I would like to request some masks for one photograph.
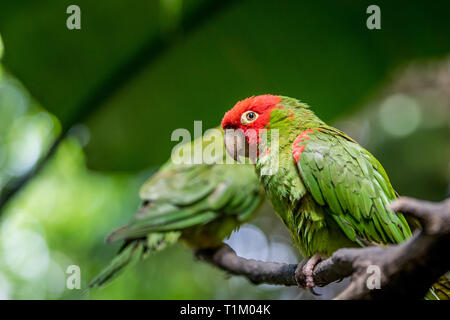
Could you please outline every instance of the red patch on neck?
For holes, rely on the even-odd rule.
[[[285,118],[289,119],[293,119],[295,117],[294,113],[292,109],[289,109],[289,115]]]
[[[301,154],[305,149],[307,147],[304,145],[298,145],[305,140],[311,139],[310,138],[308,134],[314,132],[314,130],[312,129],[307,129],[299,134],[294,141],[292,145],[292,152],[295,162],[298,162],[300,158]]]

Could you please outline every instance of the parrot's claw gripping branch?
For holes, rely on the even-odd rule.
[[[391,209],[413,217],[420,221],[422,229],[411,238],[401,244],[382,247],[352,248],[345,248],[337,251],[330,257],[317,264],[313,271],[314,283],[318,286],[323,286],[348,276],[352,276],[349,286],[340,293],[335,299],[369,299],[410,298],[420,299],[425,296],[430,286],[450,269],[450,255],[447,254],[450,248],[450,198],[439,203],[433,203],[405,197],[402,197],[391,203]],[[264,283],[289,286],[297,285],[295,273],[298,265],[258,261],[239,257],[229,246],[225,245],[214,250],[204,250],[195,252],[198,257],[231,274],[245,276],[254,284]],[[368,286],[368,278],[374,274],[369,271],[369,266],[374,266],[380,269],[379,286]]]

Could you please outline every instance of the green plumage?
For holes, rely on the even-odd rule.
[[[352,242],[357,242],[357,236],[374,243],[398,243],[411,235],[411,231],[403,216],[386,209],[389,203],[396,198],[395,194],[384,171],[375,158],[360,146],[335,130],[320,125],[320,131],[312,131],[308,139],[298,144],[306,147],[296,164],[306,187],[316,202],[321,201],[326,210],[332,217]],[[375,175],[376,171],[382,184],[386,186],[387,193],[383,190]],[[318,159],[322,163],[318,166]]]
[[[307,105],[291,98],[285,97],[278,103],[283,107],[272,109],[267,131],[279,130],[279,151],[274,150],[259,157],[256,164],[257,172],[275,209],[290,231],[301,252],[307,258],[317,253],[328,256],[338,249],[344,247],[353,247],[377,244],[399,243],[411,236],[411,230],[404,216],[387,209],[388,204],[397,197],[385,171],[379,162],[366,150],[340,130],[327,125],[316,116]],[[279,160],[279,170],[273,175],[261,175],[262,170],[271,163],[277,156]]]
[[[221,245],[223,240],[242,224],[250,219],[262,202],[264,195],[252,166],[247,164],[237,164],[229,158],[223,146],[223,132],[219,129],[203,135],[203,141],[195,140],[191,143],[182,145],[179,154],[190,154],[196,143],[202,143],[202,150],[207,150],[213,143],[221,148],[221,152],[213,153],[210,163],[195,164],[191,163],[183,164],[176,164],[170,159],[142,187],[140,193],[143,203],[141,209],[134,215],[132,220],[129,224],[118,229],[107,237],[107,242],[125,241],[123,246],[119,253],[109,266],[94,279],[90,282],[90,287],[103,285],[111,280],[127,265],[132,261],[136,261],[154,251],[160,250],[180,239],[193,248],[213,248]]]
[[[276,210],[291,231],[296,242],[304,256],[311,256],[316,253],[329,255],[339,248],[343,247],[364,245],[364,243],[399,243],[411,235],[411,231],[403,215],[388,210],[387,205],[397,196],[381,164],[371,154],[340,130],[329,126],[315,116],[308,106],[295,99],[284,97],[281,104],[284,108],[276,108],[271,112],[270,129],[279,129],[279,154],[273,152],[258,159],[256,167],[259,173],[270,162],[270,158],[279,157],[280,165],[278,172],[271,176],[261,176],[261,180]]]

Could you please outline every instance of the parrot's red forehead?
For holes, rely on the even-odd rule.
[[[241,124],[240,120],[243,113],[247,111],[254,111],[260,114],[266,113],[276,107],[283,99],[279,96],[267,94],[265,95],[253,96],[240,101],[229,111],[225,115],[222,121],[222,128],[238,128]]]

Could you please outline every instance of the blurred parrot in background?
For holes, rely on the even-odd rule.
[[[300,264],[296,274],[297,281],[301,287],[314,288],[314,283],[312,275],[315,265],[322,259],[329,256],[339,248],[399,243],[410,237],[412,227],[401,213],[397,213],[388,209],[389,203],[398,197],[385,171],[376,158],[343,132],[322,122],[310,109],[308,105],[292,98],[273,95],[262,95],[248,98],[237,103],[223,118],[222,127],[225,131],[225,142],[227,151],[237,160],[240,156],[248,156],[254,164],[257,174],[275,210],[289,230],[302,255],[308,259],[306,263]],[[428,298],[448,298],[450,293],[449,280],[443,275],[428,294]],[[270,165],[278,164],[278,169],[269,174],[264,174],[263,171],[269,172]],[[235,137],[236,132],[240,132],[244,142],[238,143]],[[267,140],[262,139],[264,130],[260,129],[266,129]],[[257,150],[249,155],[248,150]]]
[[[120,250],[109,266],[89,283],[88,288],[96,286],[100,287],[112,280],[125,266],[148,256],[152,252],[161,250],[174,243],[181,240],[193,249],[218,248],[227,237],[242,224],[252,218],[264,199],[264,192],[251,165],[239,164],[229,157],[224,147],[223,132],[220,128],[208,130],[203,137],[182,145],[179,150],[181,155],[190,155],[196,143],[201,143],[201,151],[215,146],[219,147],[212,155],[208,163],[195,164],[191,161],[187,163],[175,164],[172,157],[141,187],[140,194],[143,204],[130,223],[111,233],[105,241],[109,242],[124,241]]]

